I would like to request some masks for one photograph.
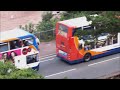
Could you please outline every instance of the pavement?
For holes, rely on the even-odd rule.
[[[47,42],[41,42],[40,45],[40,57],[46,57],[46,55],[55,54],[56,52],[56,44],[54,39],[53,41]]]
[[[40,21],[42,21],[42,17],[43,11],[0,11],[0,31],[5,31],[13,29],[17,27],[19,27],[19,25],[25,26],[27,24],[31,23],[36,24]]]

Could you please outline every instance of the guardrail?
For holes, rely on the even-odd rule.
[[[40,39],[41,42],[45,42],[50,41],[55,39],[55,29],[50,29],[52,30],[48,30],[35,33],[33,34],[36,36]]]

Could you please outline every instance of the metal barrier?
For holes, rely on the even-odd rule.
[[[50,30],[44,31],[43,31],[35,33],[33,34],[36,36],[40,39],[41,42],[47,42],[55,39],[55,29]]]

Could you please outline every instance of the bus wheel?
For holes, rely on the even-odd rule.
[[[39,71],[39,66],[41,65],[38,65],[36,69],[36,71]]]
[[[89,53],[85,54],[84,59],[85,62],[87,62],[91,60],[91,55],[92,54]]]

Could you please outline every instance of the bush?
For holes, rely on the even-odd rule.
[[[21,70],[18,70],[10,74],[10,78],[13,79],[43,79],[43,77],[42,76],[37,74],[36,71],[35,71],[31,69],[25,69]]]
[[[57,19],[52,19],[53,16],[51,12],[49,12],[44,15],[43,16],[42,22],[39,22],[36,27],[37,31],[45,31],[50,30],[55,28],[55,25],[57,21]]]
[[[39,22],[39,25],[38,23],[36,27],[37,31],[45,31],[53,29],[54,27],[51,21],[41,21],[43,22]]]
[[[8,72],[13,71],[15,71],[16,67],[15,69],[15,66],[12,65],[11,62],[6,62],[5,64],[2,62],[0,62],[0,75],[4,75],[2,76],[7,75],[11,74]]]
[[[16,68],[12,63],[8,62],[5,63],[1,62],[0,63],[0,79],[44,79],[44,77],[36,73],[38,72],[30,68],[28,69],[23,69],[21,70]]]
[[[53,16],[51,12],[46,13],[43,17],[42,22],[39,22],[36,26],[36,30],[42,33],[42,36],[40,33],[40,40],[43,41],[49,41],[54,39],[55,37],[53,36],[56,36],[52,34],[54,34],[53,31],[49,31],[49,30],[53,30],[55,28],[56,22],[59,20],[55,19],[52,19]],[[45,31],[45,32],[44,33],[44,31]],[[41,37],[42,37],[42,38],[41,39]]]
[[[29,32],[32,33],[36,32],[36,29],[34,24],[32,23],[28,23],[30,24],[27,24],[24,26],[21,25],[18,27]]]
[[[53,16],[54,15],[50,12],[45,13],[47,14],[43,14],[42,19],[42,21],[47,21],[45,22],[49,21],[50,21],[50,20]]]
[[[63,13],[60,20],[65,20],[74,18],[81,17],[86,15],[88,14],[82,11],[68,11],[65,13]]]

